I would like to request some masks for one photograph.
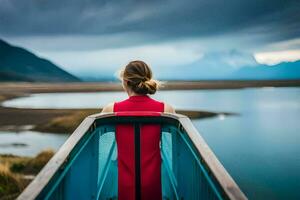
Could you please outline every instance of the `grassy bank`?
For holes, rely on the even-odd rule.
[[[87,109],[83,110],[73,111],[70,115],[56,117],[50,120],[46,123],[40,124],[34,127],[33,130],[39,131],[42,132],[65,133],[72,133],[83,120],[86,117],[92,114],[99,112],[99,110]],[[218,113],[202,111],[196,111],[178,110],[177,113],[181,114],[186,115],[192,119],[198,119],[210,117],[214,117],[220,114],[227,115],[238,115],[234,113]]]
[[[28,109],[10,108],[0,107],[0,130],[11,131],[19,131],[31,124],[32,130],[43,132],[62,133],[72,133],[85,117],[92,114],[99,113],[101,110],[101,108],[97,109]],[[230,115],[235,113],[220,113],[201,111],[177,110],[177,113],[186,115],[193,119],[198,119],[210,117],[213,117],[219,114]]]
[[[12,155],[0,155],[0,200],[9,199],[15,199],[30,182],[34,177],[43,167],[50,159],[54,155],[54,151],[49,149],[50,150],[45,150],[40,153],[35,157],[24,157]]]

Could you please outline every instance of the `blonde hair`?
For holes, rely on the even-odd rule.
[[[124,68],[119,71],[119,78],[127,81],[127,86],[135,92],[135,93],[140,94],[154,94],[158,89],[161,85],[163,83],[159,81],[154,79],[153,78],[152,72],[149,66],[144,62],[139,60],[135,60],[128,63]]]

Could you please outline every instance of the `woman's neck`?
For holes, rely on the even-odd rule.
[[[138,94],[132,91],[128,91],[127,93],[129,97],[134,96],[142,96],[142,94]]]

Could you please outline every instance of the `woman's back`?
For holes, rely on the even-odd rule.
[[[150,124],[146,123],[138,127],[131,124],[118,124],[116,127],[116,137],[118,156],[118,200],[131,200],[135,199],[150,200],[158,200],[162,199],[161,177],[161,162],[160,147],[161,127],[157,124]],[[119,102],[109,104],[103,108],[102,112],[144,111],[167,112],[175,113],[174,109],[169,105],[151,98],[147,94],[154,94],[157,90],[160,82],[152,78],[152,72],[149,66],[142,61],[132,61],[121,71],[120,76],[123,88],[130,98]],[[136,132],[140,134],[135,134]],[[135,142],[140,140],[140,142]]]
[[[162,199],[161,182],[161,169],[160,140],[161,126],[156,124],[145,124],[140,127],[140,161],[141,189],[140,193],[142,199]],[[116,138],[118,153],[118,199],[122,200],[127,199],[135,199],[135,179],[136,181],[135,156],[134,129],[133,125],[127,124],[120,124],[116,126]],[[132,111],[149,111],[164,112],[164,103],[155,100],[146,95],[134,95],[136,96],[131,96],[127,99],[123,101],[114,103],[113,112]]]

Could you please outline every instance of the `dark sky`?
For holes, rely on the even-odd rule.
[[[166,66],[172,64],[155,54],[155,50],[168,52],[163,56],[168,57],[178,55],[185,55],[180,59],[189,62],[200,57],[207,52],[214,51],[223,51],[235,49],[253,53],[279,51],[300,51],[300,0],[165,0],[161,1],[157,0],[142,1],[128,0],[107,0],[103,1],[79,0],[0,0],[0,37],[5,39],[9,42],[31,49],[38,54],[48,57],[65,66],[73,66],[78,69],[89,63],[96,66],[100,64],[108,66],[109,60],[102,58],[107,54],[115,55],[124,62],[137,52],[141,54],[137,56],[155,63],[166,62]],[[73,62],[72,57],[80,54],[85,62]],[[119,54],[127,53],[127,57]],[[158,61],[155,57],[159,57]]]

